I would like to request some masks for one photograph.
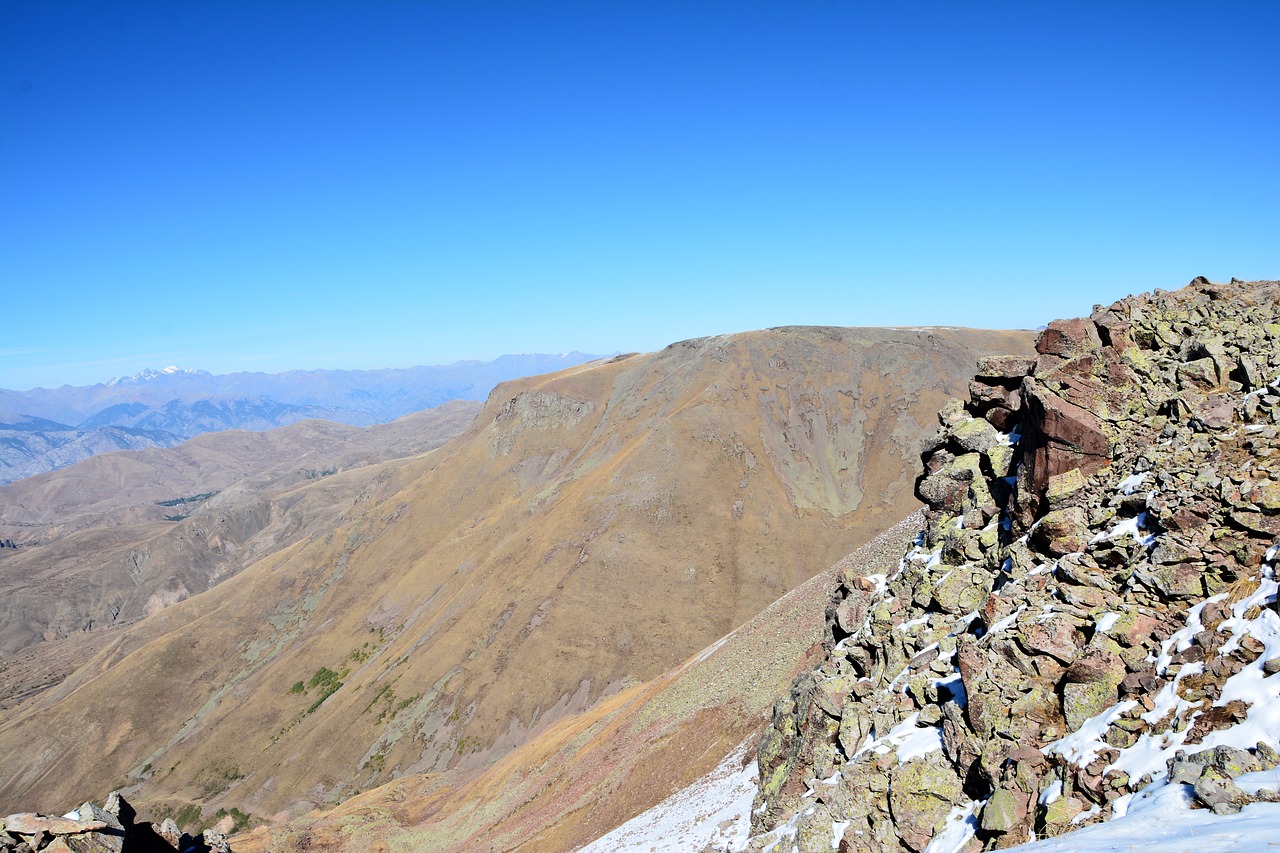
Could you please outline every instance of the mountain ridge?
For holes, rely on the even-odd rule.
[[[431,454],[320,480],[336,496],[359,484],[330,531],[272,553],[198,596],[170,605],[132,626],[61,684],[22,702],[0,720],[0,751],[17,756],[0,779],[0,797],[54,800],[130,780],[128,796],[147,809],[200,800],[262,816],[293,815],[396,776],[485,767],[556,722],[681,661],[848,551],[852,544],[910,511],[915,450],[947,388],[958,393],[979,354],[1031,348],[1026,332],[795,329],[705,339],[499,385],[470,430]],[[58,732],[94,732],[112,747],[85,763]],[[104,702],[115,708],[109,722],[91,713]]]

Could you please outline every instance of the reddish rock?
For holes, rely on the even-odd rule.
[[[1020,409],[1020,394],[1017,388],[1010,388],[974,380],[969,383],[969,395],[970,405],[977,413],[981,414],[993,407],[1000,407],[1012,410]]]
[[[4,820],[4,829],[11,834],[24,835],[34,835],[45,831],[51,835],[69,835],[105,829],[108,825],[101,821],[82,821],[30,813],[20,813],[7,816]]]
[[[1029,650],[1051,655],[1064,663],[1069,664],[1078,657],[1080,649],[1080,642],[1074,626],[1067,616],[1054,615],[1044,620],[1037,620],[1022,628],[1021,644]]]
[[[1139,612],[1122,619],[1118,622],[1112,633],[1118,641],[1127,646],[1137,645],[1153,635],[1160,623],[1154,616]]]
[[[1029,523],[1024,510],[1035,511],[1048,483],[1050,477],[1078,467],[1086,477],[1110,464],[1112,444],[1103,422],[1089,411],[1065,400],[1030,378],[1023,384],[1024,413],[1022,438],[1023,462],[1020,471],[1019,491],[1021,496],[1034,502],[1024,508],[1023,523]]]
[[[1018,423],[1019,419],[1019,414],[1009,409],[996,407],[986,411],[983,415],[984,419],[986,420],[999,430],[1006,433],[1011,432]]]
[[[1036,343],[1036,351],[1043,355],[1052,355],[1070,359],[1087,352],[1095,352],[1103,347],[1095,324],[1084,317],[1064,320],[1055,320],[1041,333]]]

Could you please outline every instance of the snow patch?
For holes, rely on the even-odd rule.
[[[708,774],[699,780],[581,849],[582,853],[648,853],[652,850],[679,850],[698,851],[709,845],[732,851],[745,850],[749,836],[751,807],[757,791],[758,770],[755,760],[743,767],[753,738],[748,737]]]

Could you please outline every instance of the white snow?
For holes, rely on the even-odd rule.
[[[1020,614],[1026,609],[1026,605],[1021,605],[1010,614],[1004,618],[998,621],[990,627],[988,634],[994,634],[998,633],[1014,623]]]
[[[932,684],[937,687],[943,687],[951,694],[953,702],[960,707],[963,708],[967,706],[967,694],[963,682],[962,676],[958,671],[951,675],[934,679]]]
[[[896,629],[902,631],[910,631],[911,629],[928,623],[929,619],[927,614],[902,623],[895,627]]]
[[[1073,817],[1070,822],[1071,826],[1076,826],[1086,822],[1095,817],[1101,813],[1101,806],[1095,803],[1090,809],[1080,812]]]
[[[919,712],[910,715],[883,737],[878,738],[872,733],[862,747],[855,754],[854,759],[870,750],[882,755],[896,750],[899,766],[934,751],[942,749],[942,737],[941,728],[937,726],[917,727]]]
[[[1221,745],[1247,749],[1262,741],[1280,747],[1280,672],[1269,676],[1262,670],[1265,662],[1280,655],[1280,617],[1271,608],[1262,608],[1252,620],[1245,617],[1253,608],[1275,601],[1280,591],[1271,563],[1277,549],[1271,548],[1257,589],[1232,605],[1230,615],[1217,626],[1216,631],[1230,635],[1217,651],[1219,657],[1235,650],[1246,635],[1265,646],[1257,658],[1226,680],[1214,705],[1220,707],[1238,699],[1248,708],[1246,718],[1237,724],[1208,733],[1194,748],[1199,751]],[[1133,780],[1148,775],[1158,778],[1177,749],[1182,748],[1191,728],[1184,723],[1176,727],[1142,733],[1132,745],[1118,751],[1118,756],[1104,770],[1124,772]],[[1137,706],[1132,699],[1112,706],[1086,722],[1078,731],[1044,748],[1045,753],[1057,752],[1076,765],[1086,765],[1108,746],[1102,741],[1110,724]],[[1206,671],[1204,662],[1182,664],[1177,673],[1153,699],[1153,708],[1140,716],[1152,727],[1171,717],[1185,719],[1200,713],[1177,692],[1182,679]],[[1184,627],[1170,635],[1162,644],[1156,660],[1157,671],[1165,675],[1172,662],[1173,655],[1190,647],[1196,634],[1206,629],[1201,618],[1206,605],[1226,599],[1226,593],[1219,593],[1198,603],[1187,610]]]
[[[1058,837],[1010,848],[1019,853],[1241,853],[1252,851],[1280,850],[1280,804],[1250,804],[1237,815],[1217,816],[1207,809],[1191,809],[1190,786],[1157,783],[1136,794],[1129,803],[1124,815],[1108,822],[1078,829]]]
[[[1093,760],[1093,757],[1107,747],[1101,740],[1111,722],[1119,718],[1125,713],[1139,704],[1133,700],[1125,700],[1086,721],[1077,731],[1044,747],[1041,751],[1045,754],[1058,753],[1071,762],[1080,765],[1086,765]]]
[[[1115,612],[1107,612],[1097,617],[1095,625],[1098,632],[1104,634],[1108,633],[1115,624],[1120,619],[1120,614]]]
[[[757,789],[757,767],[755,761],[741,768],[753,738],[747,738],[708,775],[581,849],[581,853],[648,853],[652,850],[697,852],[710,843],[734,851],[744,850],[748,841],[751,808]]]
[[[1147,513],[1143,512],[1132,518],[1125,519],[1117,523],[1111,530],[1097,534],[1092,538],[1091,543],[1095,543],[1107,541],[1114,541],[1126,535],[1130,535],[1140,544],[1147,546],[1153,543],[1156,539],[1156,535],[1144,535],[1139,531],[1147,529]]]
[[[1126,495],[1131,495],[1137,487],[1141,486],[1149,478],[1149,472],[1142,472],[1133,474],[1121,480],[1116,490]]]
[[[978,826],[977,814],[985,803],[985,801],[971,801],[965,805],[953,807],[948,815],[943,829],[932,838],[924,853],[956,853],[964,848],[973,837]]]

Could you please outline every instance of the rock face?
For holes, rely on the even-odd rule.
[[[762,850],[786,836],[800,851],[922,851],[935,839],[946,850],[998,849],[1108,818],[1153,780],[1187,784],[1200,804],[1226,814],[1267,793],[1246,795],[1231,779],[1279,764],[1280,644],[1276,568],[1280,550],[1280,282],[1213,284],[1199,278],[1182,290],[1126,298],[1083,319],[1053,322],[1038,338],[1036,359],[991,358],[981,361],[966,405],[954,400],[941,411],[939,432],[926,443],[917,491],[929,507],[920,538],[889,577],[847,569],[828,611],[828,655],[778,702],[759,746],[760,783],[749,850]]]
[[[0,821],[0,851],[7,853],[31,853],[36,850],[54,853],[184,853],[233,853],[224,834],[209,829],[196,838],[181,832],[169,819],[158,833],[149,822],[135,822],[136,812],[118,792],[112,792],[102,807],[87,802],[74,812],[61,817],[30,813],[12,814]]]

